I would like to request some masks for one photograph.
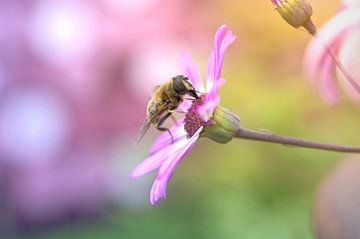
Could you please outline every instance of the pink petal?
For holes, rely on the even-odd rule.
[[[153,155],[150,156],[140,163],[132,172],[130,177],[133,179],[140,177],[149,173],[160,167],[161,165],[166,159],[169,153],[173,150],[172,145],[166,147],[157,153]]]
[[[348,71],[351,76],[359,83],[360,79],[360,26],[356,29],[352,29],[351,32],[349,31],[344,39],[339,51],[338,55],[344,66]],[[349,95],[355,102],[360,103],[360,95],[349,82],[339,70],[338,72],[339,82],[342,87]]]
[[[180,152],[177,152],[174,158],[169,158],[166,160],[164,162],[161,166],[159,170],[157,175],[157,179],[168,178],[170,178],[170,176],[173,172],[178,164],[185,156],[191,149],[199,137],[201,130],[202,132],[202,127],[200,127],[194,135],[184,143],[183,147]]]
[[[236,38],[228,28],[226,25],[221,25],[218,29],[215,36],[214,43],[214,49],[211,55],[210,56],[207,67],[207,72],[206,89],[207,93],[214,85],[216,81],[220,79],[222,68],[225,52],[226,50]]]
[[[176,167],[179,163],[190,150],[195,143],[198,138],[202,128],[200,128],[191,139],[187,140],[182,149],[172,154],[170,154],[169,158],[164,162],[160,168],[156,179],[152,187],[150,195],[150,201],[152,205],[154,205],[158,203],[161,198],[165,198],[166,196],[166,189],[169,181]]]
[[[191,82],[194,86],[197,91],[201,92],[205,92],[205,88],[199,72],[196,67],[190,55],[191,54],[186,53],[184,54],[183,54],[180,60],[181,71],[183,75],[187,76]]]
[[[151,155],[157,152],[163,148],[173,143],[170,135],[168,132],[164,132],[159,136],[157,138],[150,148],[149,153]],[[174,142],[176,142],[181,139],[185,137],[186,137],[186,133],[184,129],[184,126],[183,119],[179,119],[181,120],[177,120],[176,124],[173,125],[170,129],[170,130],[172,133]]]
[[[151,155],[139,164],[133,171],[130,178],[134,179],[147,174],[151,172],[160,167],[165,160],[171,155],[175,152],[182,149],[186,143],[187,141],[186,137],[183,137],[182,140],[179,140],[162,148],[158,151],[155,153]],[[185,130],[183,130],[185,133],[186,134]]]
[[[350,28],[360,24],[360,7],[354,7],[352,8],[347,8],[341,11],[334,17],[322,28],[317,37],[312,40],[307,47],[304,58],[304,70],[308,80],[313,84],[316,80],[318,76],[318,70],[322,65],[325,58],[328,54],[327,53],[326,46],[331,47],[335,52],[334,46],[338,44],[341,40],[344,35]]]
[[[342,0],[342,2],[343,6],[347,7],[351,7],[351,5],[356,5],[360,4],[360,0]]]
[[[191,106],[192,102],[189,100],[184,100],[178,107],[176,110],[182,112],[187,112],[188,110]]]
[[[336,87],[335,80],[335,70],[336,68],[334,63],[331,57],[329,56],[327,57],[326,57],[323,63],[323,68],[322,66],[319,78],[319,90],[322,97],[330,104],[335,104],[339,102],[339,93]]]
[[[281,0],[271,0],[273,4],[277,7],[281,6]]]
[[[151,189],[150,196],[150,203],[153,205],[157,205],[161,198],[166,198],[166,184],[164,185],[161,181],[155,180]]]
[[[220,87],[224,85],[225,84],[225,80],[223,79],[218,79],[220,80],[216,81],[215,85],[210,89],[206,95],[205,103],[205,105],[207,101],[212,101],[217,98],[219,97],[219,91]]]
[[[225,83],[225,80],[221,79],[215,83],[214,87],[212,87],[209,93],[207,93],[205,100],[203,105],[202,105],[198,108],[198,112],[201,118],[205,121],[207,121],[211,118],[212,118],[214,110],[217,108],[220,102],[220,97],[218,92],[220,87]]]

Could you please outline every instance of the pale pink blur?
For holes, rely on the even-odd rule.
[[[360,82],[360,24],[360,1],[344,1],[339,10],[319,31],[317,36],[311,41],[307,47],[304,59],[304,67],[307,78],[312,85],[316,86],[321,96],[330,104],[335,104],[339,102],[341,98],[341,94],[338,88],[338,84],[355,102],[360,103],[360,95],[351,85],[341,72],[337,68],[334,61],[328,53],[326,46],[330,47],[332,51],[336,52],[337,56],[348,72],[359,84]]]
[[[201,29],[197,5],[190,1],[129,0],[61,1],[14,1],[6,0],[1,2],[0,15],[0,127],[0,188],[1,192],[0,211],[8,213],[6,223],[13,224],[20,229],[31,229],[56,222],[65,222],[92,215],[100,215],[111,205],[120,206],[124,203],[136,201],[128,191],[126,181],[120,179],[127,176],[134,154],[131,150],[121,151],[131,146],[145,114],[143,107],[151,88],[178,72],[177,68],[179,56],[185,49],[186,43],[193,40],[201,45]],[[162,11],[158,11],[160,3]],[[178,21],[182,24],[172,24]]]

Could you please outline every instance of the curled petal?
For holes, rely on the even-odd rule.
[[[330,47],[334,50],[334,46],[338,45],[341,42],[342,38],[350,28],[360,25],[360,7],[354,7],[352,8],[347,8],[341,11],[324,26],[318,34],[309,44],[306,50],[304,58],[304,70],[308,80],[313,84],[316,80],[318,76],[318,69],[322,67],[325,59],[328,54],[326,46]]]
[[[195,65],[190,55],[191,54],[186,53],[184,54],[183,54],[180,60],[181,71],[183,75],[187,76],[197,91],[202,92],[206,91],[205,90],[204,84],[201,78],[200,74]]]
[[[335,74],[336,68],[334,63],[331,57],[329,56],[325,58],[322,69],[321,70],[319,76],[319,91],[321,95],[324,99],[326,101],[330,104],[335,104],[339,102],[339,93],[336,87],[335,80]]]
[[[342,44],[339,50],[339,57],[344,65],[347,70],[348,68],[351,74],[358,83],[360,83],[360,44],[360,24],[359,28],[353,31],[347,33],[347,35]],[[349,82],[339,70],[338,72],[339,82],[342,87],[349,95],[355,102],[360,103],[360,95]]]
[[[212,118],[214,110],[217,108],[220,102],[220,97],[218,92],[220,87],[225,83],[225,80],[221,79],[220,80],[215,83],[215,84],[207,94],[205,99],[204,104],[199,107],[198,112],[201,117],[204,121],[208,121],[211,117]]]
[[[194,135],[184,143],[181,150],[176,153],[174,158],[168,158],[161,166],[159,170],[157,175],[157,179],[167,178],[171,178],[170,177],[178,164],[185,156],[191,149],[192,147],[199,137],[201,130],[202,132],[202,127],[200,127]]]
[[[360,0],[342,0],[342,3],[344,7],[348,7],[352,5],[358,5],[360,4]]]
[[[277,7],[281,6],[281,1],[279,0],[271,0],[273,4]]]
[[[157,205],[161,198],[166,198],[166,189],[167,185],[165,182],[165,185],[162,181],[156,180],[155,180],[151,189],[150,196],[150,203],[153,205]]]
[[[191,149],[194,144],[198,138],[202,128],[200,128],[193,137],[186,141],[181,149],[174,152],[168,157],[161,166],[158,173],[155,181],[152,187],[150,195],[150,201],[152,205],[157,204],[161,198],[166,198],[166,189],[169,181],[175,169],[180,162]]]
[[[152,145],[149,151],[150,156],[151,155],[157,152],[163,148],[186,137],[186,133],[184,129],[184,126],[183,119],[181,119],[176,121],[175,125],[170,128],[171,134],[172,132],[173,140],[171,137],[169,133],[170,132],[165,132],[158,136],[154,143]]]
[[[206,93],[207,91],[208,93],[213,86],[214,86],[215,82],[219,80],[221,76],[222,67],[225,53],[226,50],[236,38],[226,25],[221,25],[223,26],[220,26],[216,33],[214,41],[214,49],[211,55],[210,56],[207,67]]]
[[[168,145],[161,148],[155,153],[151,155],[146,159],[139,164],[133,171],[130,178],[134,179],[147,174],[153,171],[161,166],[164,161],[168,158],[168,156],[181,149],[187,141],[185,136],[183,138],[178,140],[175,142],[171,144],[171,140],[170,138],[170,143]],[[185,135],[186,135],[186,133],[183,128],[184,127],[179,127]]]

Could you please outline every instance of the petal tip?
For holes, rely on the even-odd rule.
[[[137,179],[140,175],[138,174],[139,173],[134,170],[130,175],[129,177],[132,181],[133,180]]]

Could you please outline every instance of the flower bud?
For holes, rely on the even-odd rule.
[[[201,135],[202,136],[207,137],[219,143],[226,143],[230,141],[234,136],[240,127],[240,118],[229,110],[228,109],[221,106],[218,106],[214,112],[212,120],[216,123],[215,124],[209,128],[205,128]]]
[[[311,19],[311,17],[313,13],[311,6],[306,0],[272,0],[272,1],[276,7],[276,9],[284,20],[289,24],[294,27],[296,28],[303,27],[312,35],[316,34],[316,29]]]

